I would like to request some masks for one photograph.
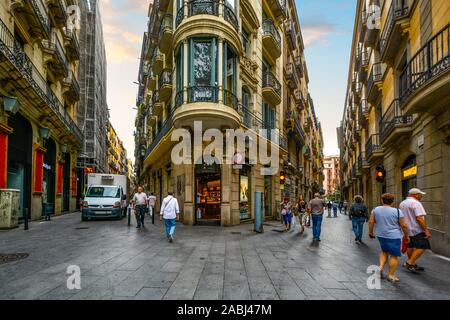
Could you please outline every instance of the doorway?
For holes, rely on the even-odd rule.
[[[71,169],[71,158],[69,153],[66,153],[64,158],[65,164],[64,162],[63,173],[63,189],[62,208],[62,212],[68,212],[70,209],[70,191]]]
[[[43,175],[42,212],[43,215],[50,215],[55,213],[55,195],[56,157],[56,148],[55,143],[50,137],[46,142],[45,146],[47,150],[44,157],[44,171]]]
[[[202,164],[196,166],[195,172],[196,180],[196,212],[195,221],[197,225],[215,225],[220,226],[221,222],[221,166],[216,164],[210,165]]]
[[[32,142],[32,129],[29,121],[19,114],[10,117],[8,123],[13,128],[13,132],[9,135],[8,152],[7,181],[7,188],[20,190],[19,219],[23,219],[25,210],[25,208],[28,208],[28,217],[31,218],[31,184]]]
[[[267,175],[265,176],[264,177],[264,212],[265,217],[273,217],[272,202],[272,176]]]
[[[408,195],[410,189],[417,187],[417,169],[416,156],[412,155],[407,158],[403,164],[401,169],[402,181],[402,199],[406,199]]]

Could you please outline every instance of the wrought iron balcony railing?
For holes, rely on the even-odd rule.
[[[263,87],[269,87],[273,88],[278,95],[281,96],[281,84],[273,73],[269,71],[265,71],[264,73],[263,71]]]
[[[57,33],[53,33],[50,40],[45,39],[41,41],[45,49],[52,52],[56,56],[59,61],[60,64],[63,68],[65,75],[68,75],[69,68],[69,64],[64,50],[56,34]]]
[[[391,104],[383,116],[380,122],[380,136],[381,142],[384,141],[387,136],[394,130],[396,126],[401,126],[408,125],[412,123],[414,119],[414,115],[404,115],[400,107],[399,99],[395,99]]]
[[[383,151],[383,149],[380,142],[380,135],[378,134],[374,134],[370,136],[366,143],[366,156],[367,156],[366,160],[367,160],[372,156],[374,152],[379,152]]]
[[[450,24],[449,24],[439,32],[422,47],[413,57],[409,62],[403,71],[400,77],[400,102],[403,103],[415,92],[425,85],[429,80],[439,76],[450,69]]]
[[[388,13],[383,31],[381,36],[380,45],[380,52],[382,56],[383,56],[386,49],[389,38],[394,28],[395,23],[398,19],[402,19],[409,15],[410,8],[408,0],[392,0]]]
[[[51,34],[51,25],[47,10],[44,5],[43,6],[42,0],[31,0],[31,4],[34,12],[38,18],[39,21],[47,36],[48,38]]]
[[[263,22],[263,35],[269,35],[273,36],[277,43],[280,48],[281,46],[281,36],[274,23],[271,19],[265,19]]]
[[[227,21],[232,25],[237,32],[239,32],[239,25],[238,20],[234,11],[234,8],[225,3],[227,2],[225,0],[223,9],[224,19]]]
[[[239,112],[239,101],[237,97],[236,97],[234,93],[228,90],[223,90],[223,100],[224,104],[233,109]]]
[[[39,97],[43,100],[65,125],[69,131],[73,133],[80,143],[83,139],[83,134],[80,130],[63,105],[55,95],[47,82],[25,53],[11,32],[1,19],[0,21],[0,51],[15,67],[28,82]]]

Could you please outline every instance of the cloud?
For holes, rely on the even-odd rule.
[[[306,22],[302,23],[302,29],[303,39],[306,47],[310,47],[312,46],[319,45],[326,46],[330,44],[329,38],[334,35],[338,35],[342,33],[336,26],[330,23],[326,22],[319,22],[315,21],[313,22]]]

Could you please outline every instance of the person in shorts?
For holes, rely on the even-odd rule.
[[[291,227],[292,219],[292,207],[288,197],[285,197],[283,202],[281,204],[281,215],[283,223],[285,227],[285,232],[289,231]]]
[[[408,245],[407,252],[408,259],[403,266],[404,268],[413,273],[426,270],[422,267],[419,267],[416,262],[424,253],[426,250],[431,249],[430,240],[431,234],[427,227],[425,218],[426,214],[425,210],[421,202],[422,198],[426,193],[414,187],[413,189],[409,190],[408,197],[399,206],[400,210],[404,213],[406,222],[408,226],[409,234],[411,240]]]
[[[387,262],[389,266],[389,270],[387,280],[397,284],[400,280],[396,275],[398,264],[398,257],[402,256],[401,248],[403,235],[407,235],[405,237],[407,242],[409,241],[408,230],[402,210],[392,207],[394,200],[394,195],[386,193],[382,195],[381,199],[383,205],[375,208],[372,212],[369,223],[369,238],[375,238],[374,232],[374,228],[376,224],[376,237],[378,238],[382,252],[381,252],[379,260],[381,277],[383,277],[383,272]]]

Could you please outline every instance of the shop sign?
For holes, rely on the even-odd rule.
[[[403,179],[406,179],[417,175],[417,166],[414,166],[403,170],[402,175]]]

